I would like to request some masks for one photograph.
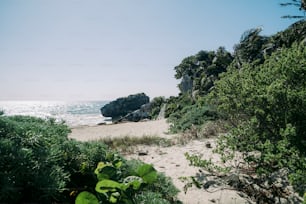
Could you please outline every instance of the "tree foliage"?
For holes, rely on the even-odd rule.
[[[269,38],[265,36],[261,36],[260,33],[262,30],[262,28],[256,28],[245,31],[241,37],[239,44],[235,45],[234,49],[235,53],[234,51],[235,60],[239,68],[242,64],[247,63],[253,62],[257,59],[258,63],[262,63],[264,59],[264,52],[261,52],[265,49],[264,48],[267,43]]]

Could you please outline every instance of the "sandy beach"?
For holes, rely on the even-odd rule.
[[[130,136],[134,137],[151,136],[156,136],[170,138],[173,136],[168,134],[169,125],[164,118],[160,120],[149,121],[135,122],[129,122],[116,124],[102,125],[93,126],[91,127],[87,126],[83,126],[72,128],[72,132],[69,137],[81,141],[97,140],[102,138],[109,137],[119,137]]]
[[[214,154],[212,151],[215,144],[215,137],[203,140],[194,140],[185,145],[174,145],[169,147],[151,146],[135,146],[135,151],[124,157],[130,159],[138,159],[153,165],[159,172],[163,172],[168,176],[172,178],[175,185],[181,192],[179,193],[178,197],[182,202],[187,204],[224,203],[228,204],[249,203],[249,202],[238,195],[236,191],[223,189],[217,189],[213,192],[209,192],[195,187],[189,188],[186,194],[184,192],[184,184],[180,178],[183,177],[194,176],[201,171],[196,167],[190,166],[184,155],[185,153],[202,155],[203,158],[210,159],[216,163],[220,162],[218,155]],[[161,120],[132,123],[126,123],[107,125],[103,125],[91,127],[84,127],[73,128],[69,137],[81,141],[97,140],[104,137],[115,137],[132,136],[136,137],[149,136],[156,136],[170,138],[175,136],[168,134],[169,125],[164,118]],[[147,155],[139,156],[138,151],[147,151]],[[211,143],[212,148],[207,148],[206,145],[207,142]]]

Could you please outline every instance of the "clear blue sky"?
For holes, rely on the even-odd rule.
[[[242,33],[248,29],[260,26],[264,29],[263,34],[270,35],[286,28],[295,21],[279,18],[283,15],[298,13],[297,9],[279,7],[280,0],[107,0],[0,0],[0,100],[107,100],[139,92],[145,92],[151,97],[177,95],[178,91],[177,87],[178,81],[174,79],[174,67],[180,63],[183,58],[194,54],[201,50],[214,50],[220,46],[224,46],[231,51],[234,44],[238,43]]]

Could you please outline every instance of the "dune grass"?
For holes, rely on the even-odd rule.
[[[109,146],[111,149],[115,149],[121,152],[127,153],[128,152],[132,152],[137,145],[146,145],[150,146],[151,145],[155,145],[165,147],[170,146],[172,145],[171,140],[172,139],[163,138],[153,135],[145,135],[141,137],[126,136],[120,137],[110,137],[104,138],[99,140],[99,142],[102,142]]]

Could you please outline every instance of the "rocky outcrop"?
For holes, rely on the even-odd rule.
[[[151,119],[150,113],[151,109],[151,103],[147,103],[147,104],[142,105],[140,109],[133,111],[133,112],[128,114],[120,119],[119,121],[128,121],[137,122],[141,120],[147,119]]]
[[[142,112],[141,108],[144,104],[148,104],[150,100],[148,96],[147,95],[143,93],[139,93],[139,94],[130,95],[126,97],[119,98],[114,101],[113,101],[101,108],[101,112],[104,117],[112,117],[112,120],[115,121],[121,120],[124,118],[129,119],[127,118],[132,118],[133,115],[135,116],[134,119],[131,119],[131,121],[138,121],[137,117],[143,119],[146,114],[145,112],[146,108],[145,109],[144,107]]]

